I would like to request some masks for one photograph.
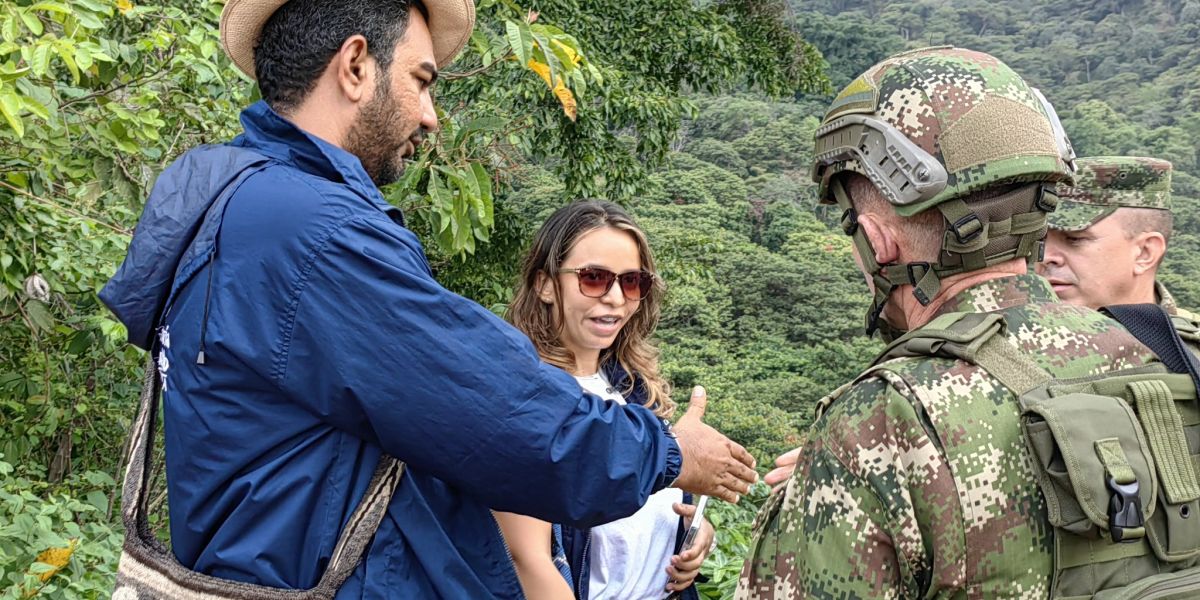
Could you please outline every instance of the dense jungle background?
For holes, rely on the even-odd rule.
[[[829,226],[833,216],[817,206],[809,172],[811,135],[830,96],[871,64],[898,50],[947,43],[994,53],[1043,90],[1057,108],[1080,155],[1131,153],[1167,158],[1175,163],[1176,233],[1161,277],[1185,307],[1200,307],[1200,170],[1200,0],[987,1],[719,0],[480,0],[479,26],[467,50],[438,86],[444,128],[387,195],[408,214],[442,283],[502,314],[524,244],[548,212],[575,197],[605,197],[629,206],[649,232],[670,291],[659,334],[664,366],[682,403],[693,383],[706,385],[711,399],[708,421],[750,448],[762,463],[796,444],[817,399],[858,372],[879,345],[860,334],[866,287],[853,267],[847,239]],[[118,265],[154,177],[179,154],[196,144],[221,142],[236,134],[238,110],[257,98],[252,84],[233,70],[217,44],[218,0],[141,3],[136,0],[0,0],[0,495],[0,598],[107,598],[123,536],[115,505],[124,445],[139,389],[142,356],[124,343],[124,330],[97,301],[96,293]],[[721,546],[705,566],[707,598],[728,597],[745,551],[750,520],[767,492],[762,485],[739,506],[720,505],[711,512]]]

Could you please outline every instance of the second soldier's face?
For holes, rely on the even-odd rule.
[[[1134,263],[1139,251],[1133,239],[1128,236],[1119,218],[1110,215],[1082,231],[1070,232],[1052,230],[1047,233],[1044,261],[1037,264],[1037,272],[1050,282],[1059,298],[1065,302],[1095,309],[1108,305],[1129,303],[1134,290]]]

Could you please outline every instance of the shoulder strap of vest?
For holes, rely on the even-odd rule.
[[[1027,357],[1006,338],[1007,325],[1002,315],[997,313],[971,313],[959,312],[940,315],[925,326],[912,331],[893,342],[873,361],[873,367],[891,359],[911,357],[937,357],[961,360],[980,366],[1018,396],[1050,381],[1053,377]]]
[[[1105,307],[1101,310],[1118,321],[1143,344],[1150,348],[1173,373],[1188,373],[1199,390],[1200,388],[1200,362],[1195,355],[1188,351],[1176,329],[1176,324],[1161,306],[1154,304],[1128,304]]]
[[[1006,338],[1007,324],[1001,314],[956,312],[941,315],[925,325],[904,335],[890,344],[875,358],[870,367],[855,379],[817,402],[816,418],[820,418],[827,408],[855,383],[872,376],[878,371],[887,369],[886,362],[896,359],[919,357],[934,357],[961,360],[981,367],[1015,394],[1019,396],[1052,380],[1052,376],[1028,358]]]

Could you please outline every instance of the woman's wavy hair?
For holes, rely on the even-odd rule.
[[[612,227],[629,233],[637,244],[643,269],[655,273],[655,263],[645,234],[625,210],[613,203],[595,200],[580,200],[563,207],[554,212],[539,229],[524,260],[515,296],[506,314],[507,320],[527,335],[544,361],[569,371],[575,368],[575,356],[561,342],[563,314],[561,300],[553,305],[545,304],[539,296],[539,285],[546,280],[552,282],[556,299],[563,298],[558,271],[568,254],[583,235],[604,227]],[[640,379],[646,390],[645,405],[662,418],[670,418],[677,407],[670,395],[670,387],[659,371],[659,350],[649,341],[658,323],[665,286],[657,275],[651,290],[618,334],[612,345],[600,354],[600,366],[615,359],[630,376],[627,388],[621,393],[628,397]]]

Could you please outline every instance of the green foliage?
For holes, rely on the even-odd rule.
[[[43,482],[40,474],[29,475],[0,460],[0,589],[0,598],[16,600],[37,597],[60,599],[96,599],[110,597],[123,533],[109,524],[110,496],[116,486],[109,474],[93,471],[70,477],[63,485],[52,488]]]
[[[748,555],[751,541],[749,527],[758,511],[766,501],[770,488],[759,481],[735,506],[712,498],[704,514],[713,525],[716,532],[716,548],[706,560],[702,572],[709,580],[696,585],[701,598],[716,600],[733,597],[745,557]]]
[[[113,470],[129,419],[128,400],[137,393],[136,353],[124,347],[125,329],[107,316],[94,295],[122,257],[146,186],[181,148],[232,134],[236,122],[228,117],[249,97],[227,86],[215,34],[206,24],[220,12],[218,3],[200,1],[169,6],[147,5],[136,7],[91,1],[0,4],[0,70],[9,70],[0,91],[9,94],[1,103],[22,108],[8,113],[8,127],[0,127],[0,268],[0,409],[4,424],[2,452],[14,463],[35,466],[50,483],[59,483],[71,470]]]

